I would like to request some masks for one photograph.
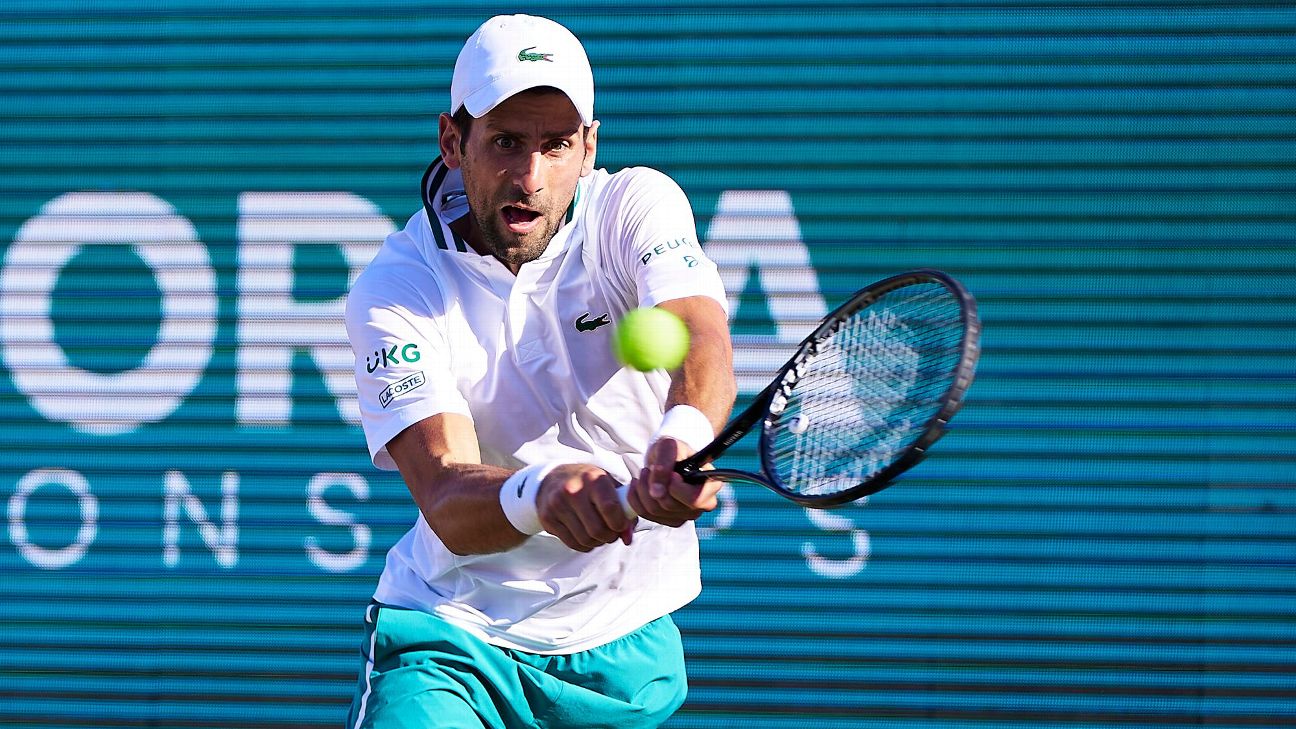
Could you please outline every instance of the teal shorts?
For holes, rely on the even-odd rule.
[[[362,653],[364,662],[346,729],[440,728],[445,729],[595,728],[622,729],[659,727],[683,704],[687,688],[680,633],[667,615],[616,641],[587,651],[566,655],[537,655],[490,645],[473,635],[427,613],[371,604],[367,609]]]

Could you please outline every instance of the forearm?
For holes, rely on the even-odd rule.
[[[693,418],[688,416],[671,427],[671,437],[663,437],[651,443],[645,457],[645,466],[628,494],[630,506],[639,514],[650,520],[673,527],[696,519],[702,514],[715,508],[721,483],[710,480],[699,483],[685,483],[673,467],[678,460],[703,447],[725,424],[736,398],[736,383],[733,372],[732,351],[726,314],[718,302],[705,297],[691,297],[662,303],[660,307],[680,315],[690,330],[690,348],[683,364],[672,375],[672,383],[668,393],[667,406],[688,405],[700,411],[710,423],[709,433],[695,432],[701,429],[688,424]]]
[[[681,404],[693,406],[707,416],[715,432],[719,431],[727,421],[736,398],[736,383],[733,372],[733,356],[726,315],[717,302],[699,297],[664,302],[660,307],[678,314],[690,329],[690,349],[681,367],[673,373],[667,400],[667,408]]]
[[[439,415],[411,426],[394,438],[388,445],[388,450],[397,464],[414,501],[427,523],[450,551],[462,555],[502,552],[521,544],[527,538],[509,523],[499,503],[500,488],[513,471],[496,466],[481,464],[475,434],[468,419],[457,415]]]
[[[528,538],[512,526],[505,516],[500,504],[500,488],[513,471],[499,467],[479,464],[448,464],[439,470],[435,483],[428,480],[407,484],[423,517],[447,549],[459,555],[495,553],[510,550]]]
[[[515,472],[493,466],[457,464],[448,466],[442,472],[443,482],[415,496],[421,511],[444,545],[457,555],[486,554],[506,551],[522,544],[530,535],[516,529],[501,506],[501,498],[511,498],[514,482],[530,483],[539,476],[535,471],[528,477],[509,480]],[[616,540],[632,526],[616,495],[617,484],[604,470],[585,464],[563,464],[546,467],[538,473],[547,473],[535,492],[535,514],[542,528],[574,550],[587,551]],[[509,489],[508,496],[500,497],[501,488]]]
[[[544,529],[572,549],[586,551],[614,541],[631,526],[616,495],[617,484],[603,469],[583,464],[554,465],[514,476],[517,471],[481,463],[472,421],[460,415],[442,414],[411,425],[386,446],[398,466],[422,516],[446,548],[457,555],[486,554],[508,551],[520,545],[532,534],[518,529]],[[530,497],[534,498],[534,517],[526,517]],[[513,505],[507,517],[502,499]],[[533,490],[524,492],[522,487],[512,491],[520,483]]]

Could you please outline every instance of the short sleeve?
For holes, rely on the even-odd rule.
[[[634,283],[638,306],[653,306],[669,300],[693,296],[706,296],[715,300],[727,311],[727,297],[715,264],[705,255],[699,242],[691,206],[682,189],[669,176],[649,168],[630,168],[620,173],[610,199],[613,244],[620,266]]]
[[[371,267],[359,277],[347,298],[346,327],[355,358],[355,374],[362,424],[372,461],[379,469],[396,470],[396,465],[386,450],[387,443],[410,425],[437,414],[451,412],[471,417],[469,408],[453,377],[443,318],[444,305],[434,286],[416,287],[380,267]]]

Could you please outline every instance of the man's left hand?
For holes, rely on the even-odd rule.
[[[675,470],[676,462],[689,455],[688,448],[674,438],[662,437],[653,443],[646,453],[645,464],[638,478],[633,479],[628,494],[629,505],[643,518],[672,527],[677,527],[695,519],[717,507],[717,495],[723,484],[719,481],[709,480],[696,485],[685,482]]]

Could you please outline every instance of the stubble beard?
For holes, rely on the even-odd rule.
[[[575,196],[576,188],[572,188],[572,196],[564,205],[552,206],[552,197],[547,205],[543,199],[526,199],[506,198],[491,205],[480,206],[473,204],[470,181],[475,176],[465,164],[461,169],[463,182],[468,193],[470,213],[474,216],[483,244],[491,254],[515,272],[523,264],[537,259],[544,253],[553,237],[562,226],[568,207]],[[501,206],[511,203],[519,203],[541,212],[542,226],[523,238],[506,228],[500,213]],[[582,153],[581,164],[583,165],[586,154]]]
[[[487,214],[483,215],[474,208],[473,212],[484,244],[491,253],[505,265],[515,269],[525,263],[535,260],[543,254],[562,222],[562,216],[546,211],[542,213],[542,223],[541,228],[525,236],[520,236],[506,229],[500,215],[498,206],[487,208]]]

